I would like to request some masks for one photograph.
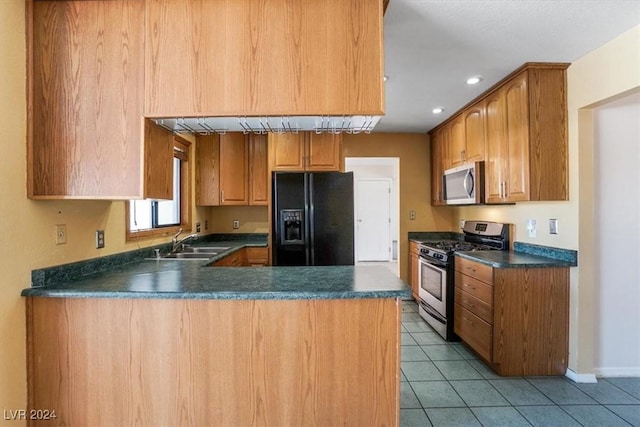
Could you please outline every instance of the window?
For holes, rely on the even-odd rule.
[[[127,230],[127,240],[134,240],[139,238],[175,234],[180,227],[185,231],[190,231],[190,209],[189,196],[190,192],[189,153],[189,142],[179,137],[174,137],[173,180],[173,200],[131,200],[126,204]]]

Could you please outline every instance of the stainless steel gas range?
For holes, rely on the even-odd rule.
[[[464,236],[462,240],[423,241],[420,245],[419,270],[419,313],[434,329],[448,341],[455,341],[459,339],[454,332],[453,322],[454,298],[454,255],[456,251],[508,250],[509,246],[508,224],[483,221],[466,221],[463,230]]]

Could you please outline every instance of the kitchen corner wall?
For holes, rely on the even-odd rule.
[[[268,222],[268,210],[267,206],[220,206],[218,207],[210,207],[208,214],[210,232],[215,233],[269,233]],[[233,229],[233,221],[237,219],[240,223],[239,229]]]
[[[27,199],[26,188],[26,69],[25,2],[17,0],[1,0],[0,5],[0,118],[0,213],[0,308],[0,403],[0,409],[15,410],[26,409],[26,354],[25,305],[19,291],[31,285],[31,270],[40,268],[108,255],[165,242],[170,238],[155,238],[133,243],[125,243],[125,202],[95,201],[35,201]],[[64,245],[55,245],[55,224],[66,224],[68,242]],[[95,233],[97,229],[105,229],[106,245],[104,249],[95,249]],[[207,214],[206,208],[195,208],[192,217],[193,225]],[[192,184],[195,179],[195,162],[192,162]],[[20,426],[20,421],[12,421],[11,425]]]
[[[400,195],[399,218],[399,262],[400,276],[403,280],[408,281],[408,231],[451,230],[451,207],[441,207],[435,208],[430,205],[430,149],[429,138],[427,134],[404,133],[374,133],[369,134],[343,135],[343,155],[350,158],[365,157],[399,157],[400,168],[399,179]],[[410,220],[410,210],[416,210],[416,220]]]

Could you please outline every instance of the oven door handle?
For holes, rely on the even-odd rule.
[[[419,262],[435,270],[437,270],[442,273],[446,273],[447,272],[444,264],[433,262],[435,261],[430,261],[425,258],[420,256],[419,258]]]

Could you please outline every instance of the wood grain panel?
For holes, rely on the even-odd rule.
[[[493,322],[493,312],[492,303],[489,304],[479,299],[464,291],[460,287],[455,287],[455,302],[467,310],[479,317],[487,323],[492,324]]]
[[[505,86],[506,128],[506,135],[508,147],[508,179],[505,180],[507,186],[506,191],[509,201],[528,201],[530,196],[529,189],[529,163],[530,155],[537,155],[529,151],[529,121],[528,92],[527,84],[528,78],[528,73],[524,72]]]
[[[412,289],[412,293],[414,300],[418,301],[419,297],[419,271],[420,267],[419,260],[419,244],[414,242],[409,242],[409,251],[410,249],[409,260],[410,284]]]
[[[503,193],[503,182],[506,180],[508,171],[508,152],[506,136],[506,119],[505,90],[501,89],[488,96],[486,103],[486,149],[485,172],[485,194],[487,203],[497,203],[502,202],[505,196]]]
[[[487,304],[492,305],[493,303],[493,286],[483,282],[474,277],[468,276],[456,270],[455,275],[455,287],[479,299]]]
[[[203,206],[216,206],[220,204],[220,190],[219,171],[220,165],[219,134],[204,136],[198,136],[196,142],[196,159],[197,163],[196,172],[196,204]]]
[[[281,134],[271,133],[268,137],[270,171],[304,171],[305,143],[305,135],[302,131],[301,133],[287,133]]]
[[[252,266],[266,266],[268,263],[268,247],[246,247],[247,260],[248,264]]]
[[[541,68],[528,70],[529,97],[530,149],[529,153],[531,178],[530,187],[531,200],[568,200],[569,195],[568,184],[568,163],[567,108],[566,75],[565,70]]]
[[[249,205],[249,150],[248,135],[238,132],[230,132],[220,136],[220,177],[221,205]]]
[[[569,272],[567,268],[540,268],[538,269],[497,269],[495,277],[494,322],[494,362],[499,363],[499,372],[503,375],[565,375],[567,366],[568,357]]]
[[[157,125],[149,119],[145,119],[144,129],[145,133],[144,144],[145,159],[144,168],[144,197],[150,199],[173,199],[173,179],[174,135],[165,129]]]
[[[457,166],[463,163],[463,152],[465,148],[465,137],[464,122],[462,114],[460,114],[451,121],[450,130],[450,148],[449,152],[450,158],[449,162],[451,166]]]
[[[269,176],[268,165],[267,135],[258,135],[252,134],[249,137],[249,187],[250,194],[249,205],[267,205],[269,199],[268,182]]]
[[[341,161],[342,135],[329,133],[317,134],[313,132],[307,132],[307,159],[306,170],[311,171],[341,171]]]
[[[485,160],[485,118],[486,104],[483,99],[464,112],[465,145],[464,152],[464,157],[466,162],[475,161],[481,161]]]
[[[188,2],[173,0],[151,0],[147,2],[145,66],[146,71],[145,88],[146,96],[145,113],[150,116],[249,115],[253,116],[268,115],[384,114],[382,15],[382,3],[377,0],[359,0],[312,2],[302,2],[290,0],[254,1],[195,0]]]
[[[392,299],[265,301],[33,298],[28,300],[29,372],[29,408],[56,408],[58,416],[54,423],[38,422],[38,425],[83,425],[102,426],[125,425],[155,426],[160,425],[399,425],[399,360],[400,302]]]
[[[491,266],[479,263],[474,261],[459,257],[455,257],[455,270],[460,272],[466,275],[489,284],[493,284],[493,269]]]
[[[492,326],[459,304],[454,304],[454,327],[455,333],[459,335],[462,340],[466,343],[482,357],[487,361],[492,361]]]
[[[142,164],[144,51],[144,1],[120,1],[62,2],[34,2],[31,8],[33,21],[26,26],[33,32],[29,36],[29,88],[30,104],[28,108],[29,136],[28,140],[29,198],[87,198],[128,199],[142,196]]]

